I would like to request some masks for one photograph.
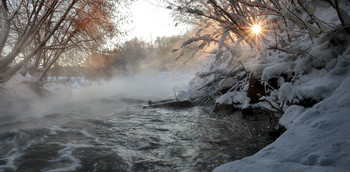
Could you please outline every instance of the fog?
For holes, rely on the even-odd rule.
[[[124,77],[114,77],[108,80],[102,80],[94,82],[90,85],[80,88],[70,88],[69,85],[62,85],[61,90],[56,90],[40,96],[28,85],[24,84],[18,85],[6,92],[2,92],[1,109],[1,123],[2,125],[20,120],[33,120],[32,117],[43,117],[49,114],[68,114],[73,113],[76,118],[92,118],[103,115],[109,115],[121,111],[130,104],[118,101],[123,98],[139,101],[143,101],[175,98],[174,92],[185,90],[189,83],[190,77],[182,73],[145,71],[141,73]],[[36,125],[27,127],[38,127]],[[134,108],[143,108],[141,106]],[[43,121],[43,124],[47,123]]]
[[[121,112],[126,108],[141,108],[146,105],[148,100],[175,99],[175,96],[179,98],[185,98],[181,94],[185,93],[189,86],[190,81],[195,75],[199,71],[208,63],[200,56],[194,58],[189,60],[185,58],[186,66],[181,60],[176,62],[170,59],[168,63],[160,63],[159,55],[155,55],[156,58],[146,58],[135,63],[126,63],[131,65],[127,65],[123,72],[124,74],[120,76],[120,71],[117,67],[112,78],[107,79],[87,80],[88,83],[77,84],[79,78],[71,77],[69,83],[48,83],[43,87],[50,91],[44,91],[33,86],[30,77],[24,77],[20,75],[16,75],[9,81],[1,86],[0,93],[1,97],[0,104],[0,128],[7,128],[13,123],[17,124],[9,128],[37,127],[41,125],[55,125],[58,123],[67,121],[55,121],[52,123],[44,120],[45,116],[56,114],[67,115],[65,118],[59,118],[59,120],[71,120],[71,118],[99,118]],[[121,99],[126,99],[138,102],[136,107],[134,103],[130,102],[121,101]],[[17,126],[23,125],[17,121],[26,121],[26,126]],[[28,121],[39,121],[39,122],[28,124]]]

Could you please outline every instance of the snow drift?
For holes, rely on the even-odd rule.
[[[267,172],[274,171],[278,172],[287,171],[350,171],[350,130],[348,129],[350,121],[350,72],[348,66],[349,62],[340,59],[336,68],[330,71],[330,73],[322,78],[331,77],[336,77],[340,75],[338,71],[342,71],[343,80],[339,80],[339,85],[329,98],[325,99],[311,108],[306,110],[299,106],[290,106],[279,122],[289,129],[279,138],[273,143],[263,149],[254,155],[234,162],[228,163],[216,168],[214,172],[255,171]],[[331,85],[323,85],[326,87]]]

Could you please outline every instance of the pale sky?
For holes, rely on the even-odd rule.
[[[153,40],[158,36],[170,36],[184,33],[187,27],[179,25],[175,28],[175,23],[171,17],[170,11],[162,7],[158,7],[155,5],[166,6],[161,4],[161,0],[138,0],[131,6],[132,18],[133,22],[131,24],[132,29],[127,39],[131,39],[135,37],[138,37],[144,40],[148,41]]]

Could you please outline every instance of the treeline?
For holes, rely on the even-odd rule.
[[[117,48],[115,58],[113,65],[118,72],[123,74],[131,73],[129,74],[141,72],[139,71],[145,67],[150,66],[157,68],[161,70],[165,70],[170,62],[174,62],[176,57],[175,56],[176,54],[171,52],[176,48],[180,46],[182,39],[183,41],[183,36],[172,36],[170,37],[157,37],[154,41],[150,42],[146,42],[146,41],[135,38],[124,43],[124,44]]]
[[[150,71],[154,72],[158,71],[165,71],[176,66],[174,63],[179,54],[176,50],[181,47],[183,40],[189,35],[174,35],[176,36],[164,37],[158,37],[152,41],[147,41],[136,38],[134,38],[123,43],[116,47],[115,49],[98,53],[92,54],[87,60],[84,66],[93,71],[86,76],[91,79],[104,78],[108,78],[114,76],[125,76]],[[180,61],[180,65],[184,65]],[[186,55],[189,59],[188,54]]]
[[[177,49],[180,47],[184,39],[189,36],[183,35],[176,35],[178,36],[164,37],[157,37],[154,41],[150,42],[146,42],[135,38],[131,40],[126,42],[119,50],[116,56],[114,66],[118,69],[124,69],[125,72],[134,73],[141,72],[138,70],[150,70],[150,68],[160,71],[169,69],[172,64],[173,66],[178,54]]]
[[[79,66],[62,66],[58,65],[51,67],[43,81],[47,81],[59,79],[59,77],[84,77],[91,80],[106,79],[116,76],[125,76],[148,72],[157,72],[173,70],[181,70],[186,62],[190,60],[197,51],[196,49],[191,49],[187,47],[186,53],[181,54],[178,50],[183,45],[183,40],[189,37],[192,33],[188,33],[183,35],[157,37],[154,41],[146,41],[138,38],[134,38],[118,45],[114,49],[101,51],[95,51],[88,55]],[[184,58],[177,61],[180,56]],[[189,65],[184,67],[190,67]]]

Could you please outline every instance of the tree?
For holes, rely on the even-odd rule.
[[[89,71],[89,72],[87,76],[88,77],[92,79],[101,78],[110,78],[112,75],[112,66],[114,59],[115,58],[111,55],[107,55],[110,53],[93,53],[93,54],[89,56],[90,57],[86,60],[85,69],[86,67]]]
[[[221,56],[223,48],[229,49],[226,42],[238,42],[242,41],[257,49],[261,52],[262,57],[264,57],[264,45],[266,38],[270,38],[269,42],[274,42],[274,48],[285,50],[285,48],[291,41],[291,33],[308,34],[310,39],[318,36],[323,33],[328,32],[335,29],[335,26],[320,20],[315,14],[315,3],[330,4],[336,10],[343,27],[348,27],[350,19],[349,15],[345,11],[340,4],[349,3],[344,0],[343,1],[335,0],[321,0],[323,1],[309,0],[305,1],[301,0],[190,0],[174,0],[169,2],[168,8],[173,10],[177,19],[183,22],[187,22],[198,25],[200,29],[194,37],[189,39],[184,42],[183,47],[195,42],[202,42],[197,48],[202,48],[210,42],[218,42],[217,59]],[[256,25],[262,28],[263,32],[259,34],[253,33],[251,28]]]
[[[289,97],[279,95],[284,88],[287,92],[298,78],[312,71],[319,70],[329,71],[331,62],[336,61],[346,50],[345,44],[349,38],[349,23],[350,19],[347,8],[350,2],[345,0],[204,0],[176,0],[169,2],[169,8],[173,10],[178,20],[196,24],[199,28],[192,38],[187,39],[182,46],[184,50],[188,45],[197,44],[199,49],[212,42],[217,45],[215,51],[215,60],[210,71],[200,73],[195,81],[200,84],[193,91],[194,99],[204,102],[214,102],[218,96],[229,93],[222,97],[232,97],[232,101],[241,95],[236,93],[246,92],[249,99],[240,102],[242,108],[246,108],[249,102],[265,101],[269,105],[269,109],[277,112],[283,112],[285,107],[291,103],[302,102],[304,98],[296,98],[296,102],[292,102],[294,93]],[[256,59],[260,55],[249,52],[247,44],[260,51],[262,59]],[[325,15],[331,12],[336,13],[339,20],[330,20]],[[255,24],[259,26],[262,32],[254,31]],[[227,82],[227,80],[233,80],[234,84]],[[225,83],[229,83],[226,91]],[[323,53],[325,48],[329,53]],[[270,58],[263,57],[270,54]],[[277,63],[280,68],[275,68]]]
[[[149,42],[135,38],[125,42],[119,47],[111,52],[106,53],[109,54],[114,54],[114,60],[113,65],[115,72],[122,73],[137,73],[140,68],[146,70],[151,69],[152,71],[157,70],[167,70],[169,64],[174,62],[175,54],[171,51],[176,48],[180,45],[182,40],[184,39],[184,35],[175,35],[177,36],[164,37],[157,37],[153,42]]]
[[[56,63],[69,63],[70,61],[82,61],[79,57],[71,56],[72,52],[89,54],[92,50],[96,51],[100,47],[107,36],[113,36],[121,33],[113,22],[114,17],[118,18],[115,14],[118,8],[122,8],[128,4],[127,2],[122,2],[110,0],[69,0],[65,1],[53,0],[48,1],[42,0],[2,0],[0,8],[1,15],[0,58],[0,83],[7,82],[18,70],[24,69],[25,74],[28,68],[41,69],[38,77],[38,81],[42,80],[49,69]]]
[[[134,73],[138,71],[141,60],[143,60],[147,57],[148,53],[147,55],[148,44],[144,41],[137,38],[135,38],[125,42],[120,48],[119,46],[119,52],[116,56],[115,66],[121,65],[125,65],[121,68],[123,68],[129,72]]]

